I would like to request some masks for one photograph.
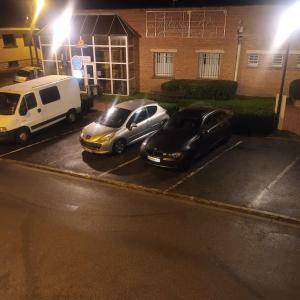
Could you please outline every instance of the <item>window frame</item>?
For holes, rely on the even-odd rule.
[[[164,51],[158,52],[154,52],[154,77],[157,78],[173,78],[174,76],[174,52],[168,52]],[[159,67],[163,69],[164,71],[164,72],[160,72],[158,71]],[[166,68],[169,72],[165,72]],[[160,66],[159,65],[159,64],[163,65],[162,67]],[[160,61],[163,60],[163,62]],[[169,64],[169,68],[168,66]]]
[[[258,67],[260,59],[259,54],[255,53],[252,53],[248,54],[248,56],[247,63],[248,67]],[[256,60],[253,60],[253,57],[256,57]],[[253,62],[254,61],[256,62]]]
[[[278,68],[282,68],[284,60],[284,55],[282,54],[273,54],[272,57],[272,67]],[[275,63],[276,59],[277,56],[277,58],[281,57],[281,61],[279,65],[279,63]]]
[[[5,48],[17,48],[17,44],[15,35],[13,34],[2,34],[3,46]],[[9,37],[7,36],[11,36],[13,40],[12,43],[7,43],[7,41],[5,41],[5,37]]]
[[[210,79],[215,80],[219,79],[221,70],[221,52],[211,52],[207,51],[209,52],[199,52],[198,57],[198,78],[201,79]],[[212,58],[207,59],[209,58],[207,57],[211,55],[211,56],[215,55],[217,58],[218,62],[217,66],[218,66],[216,70],[216,74],[211,75],[209,76],[205,76],[205,71],[202,70],[203,65],[207,65],[207,61]],[[202,62],[205,61],[205,63]]]
[[[49,87],[39,90],[39,94],[41,99],[41,101],[43,105],[47,105],[54,102],[59,101],[61,98],[60,93],[57,85]],[[51,95],[50,99],[46,99],[45,101],[45,95],[43,95],[44,92],[48,90],[52,89],[54,94],[55,93],[57,92],[56,96],[55,94]],[[55,92],[54,91],[55,88]],[[57,97],[58,95],[58,99]]]

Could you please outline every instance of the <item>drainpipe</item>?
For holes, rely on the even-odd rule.
[[[234,81],[237,81],[238,77],[239,63],[240,63],[241,49],[242,44],[243,30],[244,30],[242,25],[241,25],[238,30],[238,42],[236,58],[235,72],[234,77]]]

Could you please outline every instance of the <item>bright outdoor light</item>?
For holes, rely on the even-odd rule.
[[[41,12],[44,6],[44,0],[36,0],[35,11],[33,18],[32,17],[31,27],[34,27]]]
[[[70,5],[64,11],[60,17],[53,23],[53,50],[57,50],[62,44],[65,39],[69,36],[71,27],[70,25],[73,9]]]
[[[277,48],[281,46],[289,37],[292,34],[298,29],[300,28],[300,1],[298,1],[298,2],[289,7],[282,15],[281,19],[279,20],[278,27],[275,37],[273,45],[273,48]]]

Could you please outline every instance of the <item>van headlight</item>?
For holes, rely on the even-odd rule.
[[[2,133],[7,131],[7,128],[5,127],[0,127],[0,132],[2,132]]]

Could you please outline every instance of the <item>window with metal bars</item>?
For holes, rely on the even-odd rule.
[[[200,53],[199,58],[199,77],[202,78],[216,79],[219,77],[220,67],[220,54],[218,53]]]
[[[283,63],[283,57],[285,57],[281,54],[274,54],[272,58],[272,66],[275,67],[282,67]]]
[[[299,68],[300,68],[300,55],[298,55],[297,58],[296,63],[296,67]]]
[[[155,76],[160,77],[170,77],[174,76],[173,54],[174,53],[164,52],[157,52],[155,53],[154,54],[154,62],[155,66],[154,68]]]
[[[259,62],[259,55],[257,54],[250,54],[248,57],[248,66],[255,67],[257,67]]]

